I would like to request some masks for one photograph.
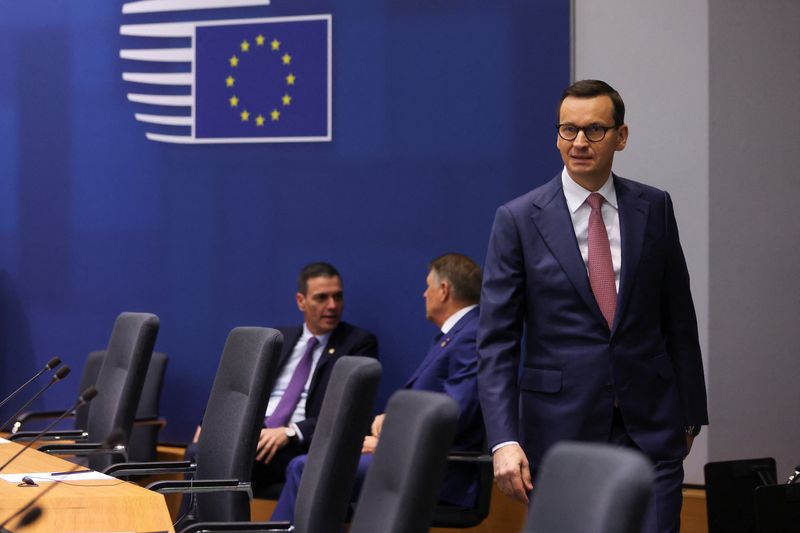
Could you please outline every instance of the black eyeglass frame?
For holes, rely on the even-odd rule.
[[[556,124],[557,131],[560,138],[566,141],[570,142],[575,140],[580,132],[583,132],[586,139],[590,142],[601,142],[605,137],[608,130],[614,129],[619,127],[619,125],[607,126],[603,126],[599,124],[591,124],[587,126],[580,127],[567,123],[560,124]],[[561,129],[564,126],[569,126],[575,128],[576,131],[574,137],[568,138],[562,134]],[[603,132],[601,137],[598,139],[591,139],[587,131],[588,128],[597,128]]]

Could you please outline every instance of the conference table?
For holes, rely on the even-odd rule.
[[[0,524],[53,483],[59,484],[46,493],[37,503],[43,512],[38,519],[26,526],[19,526],[20,515],[4,526],[8,531],[29,533],[94,532],[174,532],[170,516],[163,495],[148,490],[132,483],[90,472],[52,477],[53,473],[68,471],[76,466],[58,457],[41,452],[31,447],[0,472],[0,476],[6,477],[16,474],[27,474],[39,486],[30,486],[0,478]],[[23,445],[0,438],[0,465],[20,450]]]

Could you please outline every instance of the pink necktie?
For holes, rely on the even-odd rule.
[[[602,216],[601,207],[604,201],[603,196],[596,192],[589,195],[587,202],[591,208],[588,226],[588,268],[590,284],[596,300],[610,328],[612,327],[615,313],[617,294],[610,246],[606,229]]]

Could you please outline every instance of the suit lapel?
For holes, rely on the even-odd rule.
[[[649,203],[640,198],[640,192],[632,188],[627,181],[614,176],[615,186],[619,208],[619,214],[622,260],[620,279],[620,289],[617,301],[617,308],[614,323],[614,330],[619,324],[627,305],[642,251],[649,210]]]
[[[559,263],[577,292],[599,320],[606,324],[590,286],[586,269],[575,235],[574,229],[561,185],[561,178],[560,173],[544,187],[540,196],[534,200],[533,212],[531,217],[539,232],[552,254]]]
[[[278,368],[282,369],[288,360],[301,336],[303,331],[303,327],[302,325],[296,328],[288,328],[284,329],[284,342]]]

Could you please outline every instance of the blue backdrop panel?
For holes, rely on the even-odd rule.
[[[238,10],[236,18],[332,14],[333,142],[303,143],[190,145],[157,143],[144,138],[154,127],[134,120],[134,112],[152,112],[153,106],[128,102],[125,94],[149,88],[121,80],[138,62],[119,59],[119,49],[148,46],[141,37],[120,36],[120,24],[213,19],[222,16],[222,10],[123,16],[122,3],[40,0],[8,4],[0,21],[0,136],[0,324],[1,394],[20,383],[56,354],[77,371],[48,395],[41,408],[71,404],[86,353],[105,346],[116,314],[124,310],[151,311],[163,321],[156,348],[171,356],[162,408],[168,420],[166,439],[188,440],[206,400],[226,335],[233,326],[296,324],[301,320],[293,300],[296,271],[308,261],[329,260],[342,271],[346,292],[346,319],[374,331],[380,339],[384,374],[381,403],[405,381],[424,355],[436,329],[425,321],[422,294],[428,261],[446,251],[464,252],[482,263],[493,214],[499,204],[552,177],[560,168],[554,129],[556,101],[569,80],[569,3],[562,0],[435,1],[315,0],[273,0],[270,6]],[[190,39],[162,38],[159,46],[190,46]],[[161,65],[163,71],[186,72],[185,68]]]

